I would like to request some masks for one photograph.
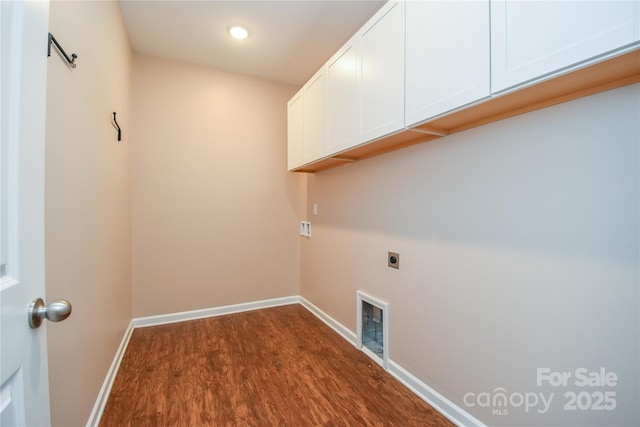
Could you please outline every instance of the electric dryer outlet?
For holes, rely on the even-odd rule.
[[[399,269],[399,254],[394,252],[388,252],[388,266],[392,268]]]

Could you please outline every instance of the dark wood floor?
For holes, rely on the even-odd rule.
[[[299,304],[134,330],[101,420],[100,426],[370,426],[448,426],[452,424],[300,305]]]

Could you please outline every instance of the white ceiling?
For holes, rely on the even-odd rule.
[[[286,1],[256,0],[250,1],[240,0],[232,1],[210,0],[206,1],[164,0],[121,0],[121,5],[132,48],[136,52],[204,65],[227,71],[249,75],[301,87],[322,65],[386,0],[294,0]],[[241,41],[233,39],[228,35],[228,28],[233,25],[243,25],[249,30],[249,37]]]

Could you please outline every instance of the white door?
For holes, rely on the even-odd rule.
[[[47,43],[49,8],[48,1],[4,1],[0,2],[1,33],[1,82],[0,97],[1,169],[0,204],[2,249],[1,254],[0,302],[1,341],[0,426],[14,425],[43,426],[50,424],[46,338],[46,327],[31,329],[28,323],[28,307],[33,299],[45,296],[44,269],[44,151]]]
[[[359,133],[358,122],[360,106],[359,101],[359,79],[357,67],[358,60],[357,43],[359,39],[357,35],[344,45],[327,63],[327,78],[326,82],[327,88],[327,139],[328,155],[332,154],[357,145]]]
[[[490,96],[490,53],[489,0],[474,1],[406,1],[406,45],[405,124],[409,126]]]
[[[303,128],[304,142],[303,147],[304,163],[312,162],[326,156],[326,131],[325,118],[326,104],[325,81],[325,70],[323,66],[310,80],[303,88],[304,96],[304,117]]]
[[[404,2],[389,1],[380,9],[362,29],[360,33],[359,58],[360,88],[361,92],[360,105],[360,142],[367,142],[394,132],[404,127],[404,10]]]
[[[304,93],[302,89],[288,102],[287,117],[288,170],[292,170],[304,164],[303,152],[304,136]]]
[[[627,0],[575,1],[541,1],[491,0],[492,92],[496,92],[545,75],[629,45],[639,40],[640,32],[640,2]]]

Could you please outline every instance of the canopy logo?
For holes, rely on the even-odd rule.
[[[553,371],[549,368],[538,368],[536,374],[536,386],[557,389],[565,390],[560,399],[564,411],[613,411],[617,405],[615,391],[611,390],[617,386],[618,378],[616,373],[602,367],[598,370],[592,372],[586,368],[578,368],[572,371]],[[469,407],[483,407],[492,409],[492,415],[508,416],[510,408],[521,408],[527,413],[534,410],[541,414],[546,413],[550,408],[554,400],[555,392],[544,393],[539,391],[519,392],[510,393],[503,387],[497,387],[493,391],[476,393],[472,392],[466,393],[463,397],[464,404]]]
[[[540,413],[546,413],[550,406],[555,393],[550,393],[547,398],[543,393],[530,392],[522,393],[516,392],[508,394],[506,388],[498,387],[491,392],[471,393],[466,393],[463,398],[465,405],[469,407],[479,406],[480,407],[492,407],[492,415],[508,415],[508,407],[513,407],[517,408],[524,407],[525,412],[535,409]]]

